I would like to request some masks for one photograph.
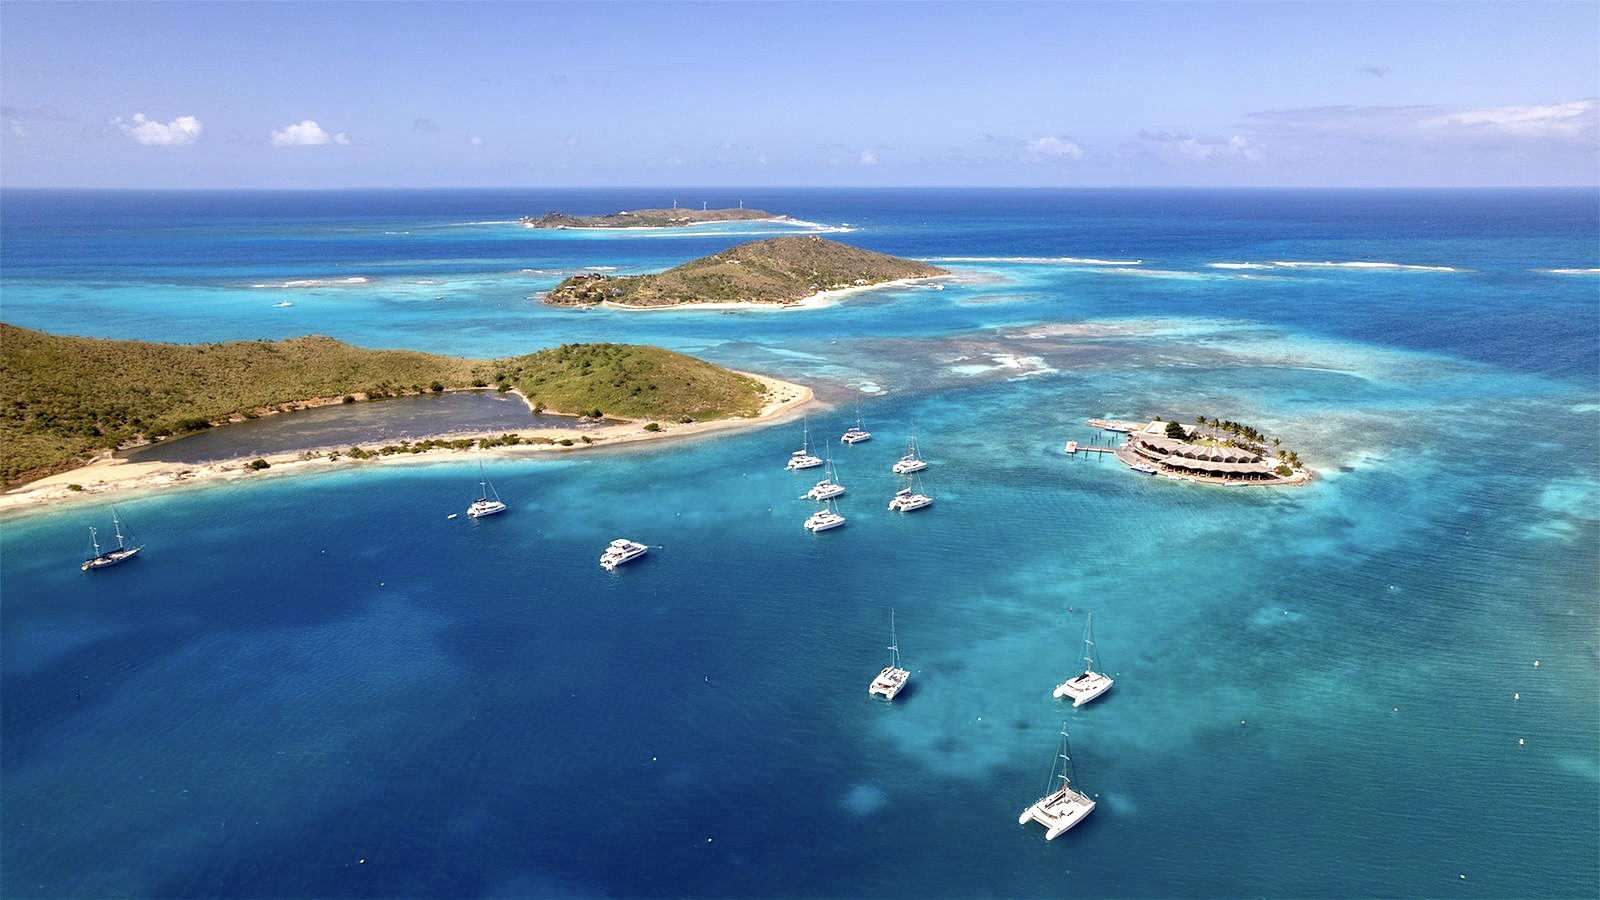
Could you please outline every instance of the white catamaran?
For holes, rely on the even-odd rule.
[[[871,438],[871,433],[864,429],[860,413],[858,409],[855,425],[846,430],[841,437],[841,441],[847,444],[853,444],[870,440]]]
[[[608,571],[614,571],[618,566],[638,558],[646,554],[649,549],[647,545],[626,539],[617,539],[612,541],[600,558],[600,565]]]
[[[111,510],[117,544],[116,549],[108,549],[102,553],[98,540],[96,527],[89,527],[91,548],[82,565],[82,570],[86,572],[119,564],[133,557],[143,549],[143,545],[137,544],[131,532],[124,534],[124,528],[114,506]]]
[[[1113,679],[1097,670],[1101,667],[1092,637],[1092,613],[1089,613],[1084,638],[1084,672],[1057,686],[1052,694],[1056,698],[1071,697],[1075,708],[1096,698],[1113,686]]]
[[[487,479],[483,472],[483,467],[480,462],[480,496],[469,505],[468,512],[469,517],[475,518],[503,512],[508,508],[506,504],[501,502],[491,483]]]
[[[899,651],[895,626],[895,611],[891,608],[891,644],[888,648],[891,652],[891,664],[882,669],[869,687],[869,694],[880,695],[889,700],[893,700],[904,687],[909,679],[909,670],[900,667]]]
[[[1095,808],[1096,802],[1081,792],[1072,789],[1071,784],[1076,775],[1070,754],[1066,724],[1063,721],[1060,747],[1056,760],[1052,765],[1051,774],[1046,786],[1048,792],[1059,776],[1061,788],[1047,794],[1025,809],[1019,818],[1019,825],[1034,821],[1046,826],[1046,840],[1052,840],[1081,822]]]
[[[837,480],[837,474],[834,466],[831,461],[831,452],[825,460],[824,478],[815,485],[801,498],[818,501],[825,501],[845,493],[845,488]]]
[[[912,484],[898,491],[888,504],[887,510],[906,512],[923,508],[932,504],[933,498],[923,493],[920,481],[917,477],[913,475]]]
[[[842,526],[846,522],[846,518],[832,509],[832,500],[827,500],[823,508],[806,519],[803,526],[814,533]]]
[[[795,470],[815,467],[823,464],[823,460],[811,454],[809,447],[809,429],[807,420],[803,426],[803,435],[802,448],[792,453],[786,465],[786,469]]]
[[[914,433],[908,438],[907,451],[892,467],[892,471],[897,474],[910,474],[925,469],[928,465],[919,455],[916,439]]]

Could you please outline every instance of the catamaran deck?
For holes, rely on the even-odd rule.
[[[1078,824],[1092,812],[1096,804],[1092,799],[1067,787],[1039,800],[1026,809],[1019,818],[1019,824],[1026,824],[1030,821],[1038,822],[1047,828],[1046,839],[1051,840]]]
[[[1055,687],[1053,694],[1054,698],[1072,697],[1073,707],[1077,707],[1098,697],[1113,685],[1113,679],[1101,673],[1087,671]]]
[[[883,669],[869,687],[869,694],[880,695],[887,699],[892,700],[903,689],[909,678],[909,670],[889,666]]]

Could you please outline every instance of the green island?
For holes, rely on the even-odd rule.
[[[780,220],[789,218],[765,211],[740,207],[714,210],[694,210],[681,208],[632,210],[597,216],[577,216],[555,211],[550,212],[541,217],[523,216],[516,221],[527,228],[553,229],[578,228],[612,228],[679,227],[727,221]]]
[[[921,262],[868,251],[815,236],[783,236],[744,243],[717,254],[697,259],[657,274],[632,276],[580,275],[563,280],[543,298],[550,305],[590,306],[601,303],[628,307],[649,308],[712,303],[721,304],[796,305],[822,292],[876,285],[899,280],[947,275],[949,271]]]
[[[80,466],[94,454],[281,411],[459,389],[518,391],[535,412],[617,417],[674,423],[701,422],[758,415],[769,398],[763,381],[661,348],[608,343],[572,344],[502,359],[469,359],[402,350],[364,350],[324,336],[189,345],[58,336],[0,323],[0,482],[10,486]]]

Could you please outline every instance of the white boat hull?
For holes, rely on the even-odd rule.
[[[1039,800],[1024,810],[1019,819],[1019,824],[1026,824],[1031,820],[1046,826],[1046,840],[1052,840],[1079,824],[1092,812],[1096,805],[1095,801],[1069,788],[1064,788]]]
[[[790,459],[785,467],[790,470],[796,470],[812,468],[823,464],[823,460],[817,457],[811,456],[795,456]]]
[[[469,517],[476,518],[500,513],[506,511],[507,507],[503,502],[495,501],[476,501],[470,505],[467,512]]]
[[[887,510],[906,512],[924,508],[932,504],[932,498],[924,495],[913,495],[908,497],[897,497],[890,501]]]
[[[823,501],[843,494],[846,490],[841,485],[825,482],[814,487],[805,495],[805,499]]]
[[[1103,674],[1088,671],[1057,686],[1052,695],[1058,699],[1070,697],[1073,701],[1073,706],[1078,707],[1097,698],[1113,686],[1114,680]]]
[[[648,546],[622,539],[613,542],[606,552],[602,554],[599,561],[601,566],[609,571],[613,571],[619,566],[643,556],[648,552]]]
[[[907,460],[903,459],[892,466],[892,471],[897,474],[908,474],[922,470],[927,467],[927,463],[921,459]]]
[[[886,699],[893,700],[901,691],[909,680],[909,670],[889,666],[883,669],[869,687],[869,694],[880,695]]]
[[[847,522],[846,518],[836,514],[832,516],[823,516],[819,514],[811,517],[806,520],[803,526],[814,533],[832,529],[841,526]]]

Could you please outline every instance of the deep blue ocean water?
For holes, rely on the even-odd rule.
[[[0,192],[0,320],[26,327],[96,337],[207,341],[327,334],[356,344],[492,357],[583,339],[654,343],[817,387],[810,433],[829,440],[847,493],[841,530],[805,533],[807,474],[782,469],[802,430],[798,419],[702,439],[556,455],[467,455],[119,495],[117,508],[149,548],[135,562],[86,576],[77,568],[89,525],[110,525],[104,497],[5,514],[0,523],[0,886],[5,897],[649,897],[666,896],[1595,897],[1600,890],[1600,194],[1591,191],[675,191],[239,193]],[[886,289],[820,311],[648,312],[544,309],[535,297],[572,271],[653,271],[762,235],[799,232],[938,262],[956,273],[944,289]],[[1134,475],[1115,463],[1064,457],[1064,442],[1102,440],[1085,418],[1228,417],[1279,435],[1322,476],[1301,490],[1217,489]],[[770,208],[801,222],[676,232],[550,233],[517,228],[516,216],[667,205]],[[1100,800],[1090,820],[1052,843],[1016,816],[1043,791],[1064,720],[1082,788]],[[1049,695],[1076,667],[1086,611],[1116,688],[1076,711]],[[900,481],[888,471],[913,429],[930,464],[922,483],[936,505],[908,516],[883,510]],[[912,684],[894,705],[867,696],[866,685],[886,661],[891,606]],[[452,519],[475,494],[480,458],[512,511],[486,520]],[[652,544],[650,556],[608,575],[595,559],[619,535]],[[851,447],[836,441],[859,409],[875,440]]]

